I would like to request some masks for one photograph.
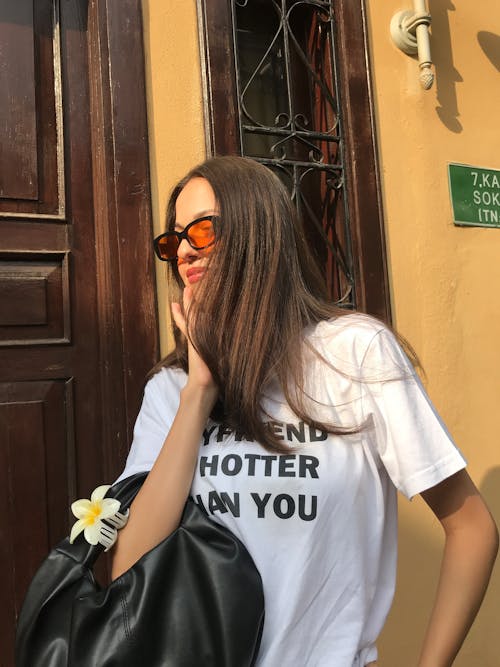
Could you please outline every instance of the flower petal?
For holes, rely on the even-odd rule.
[[[75,516],[80,519],[84,517],[92,508],[91,502],[87,499],[80,499],[73,502],[71,506],[71,509],[74,515]]]
[[[98,487],[92,492],[91,499],[92,502],[96,502],[102,500],[110,487],[110,485],[102,485]]]
[[[72,527],[69,540],[71,544],[72,544],[78,535],[84,530],[86,525],[84,520],[83,519],[79,519]]]
[[[92,545],[96,545],[99,541],[100,531],[102,524],[100,520],[96,520],[92,525],[86,527],[84,531],[85,539]]]
[[[101,506],[101,510],[100,519],[105,519],[115,515],[119,511],[120,507],[120,503],[118,500],[109,498],[109,499],[104,498],[102,501]]]

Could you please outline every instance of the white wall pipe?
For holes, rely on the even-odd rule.
[[[396,13],[392,18],[390,26],[391,36],[396,46],[405,53],[409,55],[413,55],[418,54],[420,73],[419,79],[423,88],[427,90],[432,86],[434,79],[434,74],[432,70],[432,62],[430,48],[429,31],[429,27],[431,23],[431,16],[426,9],[425,0],[414,0],[414,11],[401,11]]]

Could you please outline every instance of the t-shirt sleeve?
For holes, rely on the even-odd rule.
[[[368,402],[368,411],[373,416],[378,452],[383,464],[396,487],[409,498],[437,484],[465,467],[466,463],[432,404],[411,364],[391,332],[382,328],[372,339],[367,349],[362,365],[362,370]]]
[[[134,428],[133,439],[124,470],[116,481],[121,480],[139,472],[150,471],[162,447],[178,408],[180,392],[184,376],[181,371],[173,369],[163,369],[151,378],[146,385],[142,403]]]

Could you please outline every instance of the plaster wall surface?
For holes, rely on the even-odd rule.
[[[431,51],[435,64],[436,82],[429,92],[419,86],[417,60],[403,54],[392,43],[389,31],[391,16],[401,9],[411,9],[412,2],[367,0],[370,51],[384,211],[395,327],[412,342],[426,370],[428,392],[469,462],[469,471],[500,522],[500,458],[499,451],[500,349],[499,345],[500,321],[500,229],[454,226],[447,177],[447,163],[455,162],[500,170],[498,110],[500,103],[500,12],[496,0],[471,3],[466,0],[428,0],[432,21]],[[416,664],[437,577],[442,539],[440,528],[420,499],[411,503],[401,502],[400,565],[396,599],[381,641],[381,667]],[[500,578],[497,569],[481,612],[456,663],[458,667],[498,665],[497,624],[499,609]]]
[[[147,97],[153,219],[155,236],[164,231],[166,205],[170,191],[188,170],[205,159],[205,143],[201,75],[196,6],[196,1],[175,2],[160,0],[143,0],[143,14]],[[159,311],[160,341],[162,354],[166,353],[171,344],[170,333],[170,316],[166,307],[165,277],[166,265],[157,260],[157,280]]]

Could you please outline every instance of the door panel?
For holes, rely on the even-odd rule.
[[[28,346],[36,343],[57,344],[70,342],[70,315],[68,253],[51,252],[42,254],[34,252],[4,255],[4,260],[0,262],[0,346],[13,345]]]
[[[61,63],[59,50],[57,4],[53,2],[30,2],[15,0],[3,0],[0,7],[0,37],[2,64],[0,71],[0,85],[2,92],[2,103],[0,107],[0,212],[12,214],[40,214],[61,218],[64,210],[63,183],[58,183],[58,176],[62,176],[62,124],[60,114],[62,107],[60,76]]]
[[[12,665],[13,661],[10,653],[14,620],[17,616],[31,576],[49,549],[67,532],[69,503],[75,494],[73,430],[68,427],[71,422],[72,400],[72,380],[0,383],[0,509],[2,536],[2,548],[0,552],[0,566],[2,574],[2,590],[6,592],[0,612],[0,621],[2,629],[2,665]]]

